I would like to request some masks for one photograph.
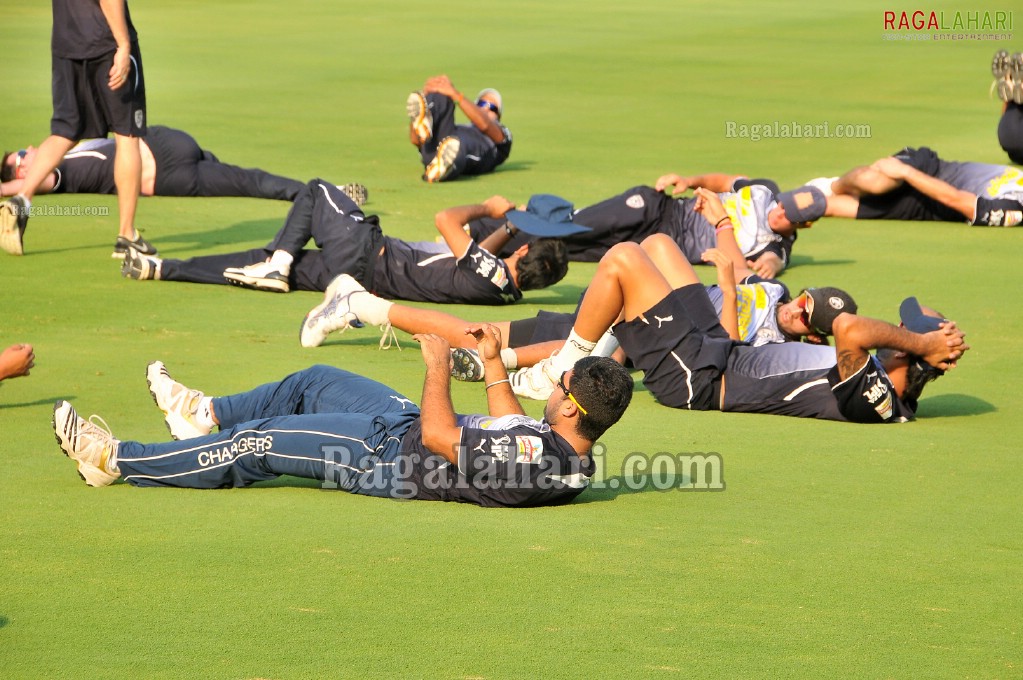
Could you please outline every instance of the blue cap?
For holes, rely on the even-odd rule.
[[[513,210],[506,213],[506,218],[520,231],[536,236],[545,237],[563,237],[591,230],[572,221],[575,213],[573,204],[558,196],[546,194],[536,194],[531,197],[525,210]]]
[[[900,318],[904,327],[913,332],[922,334],[934,331],[940,329],[940,324],[946,320],[942,318],[926,315],[923,311],[918,301],[915,297],[908,297],[900,304]]]

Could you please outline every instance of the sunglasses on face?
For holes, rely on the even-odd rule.
[[[806,294],[802,294],[797,300],[797,305],[801,310],[799,318],[802,323],[813,332],[813,327],[811,326],[809,313],[806,308],[807,298]]]
[[[487,109],[493,112],[500,117],[500,111],[497,105],[487,100],[483,99],[479,99],[476,103],[477,107]]]
[[[14,167],[14,177],[18,179],[18,174],[24,159],[27,154],[26,150],[22,149],[17,152],[15,156]]]
[[[557,383],[557,385],[564,393],[567,398],[571,400],[584,415],[588,415],[588,411],[582,407],[571,392],[566,386],[564,381],[567,371],[564,371],[561,375]]]

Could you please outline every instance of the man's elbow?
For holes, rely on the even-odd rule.
[[[841,313],[833,320],[832,327],[832,335],[838,343],[840,340],[843,344],[856,343],[859,335],[860,319],[855,314],[847,313]]]

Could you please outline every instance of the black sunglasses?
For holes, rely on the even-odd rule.
[[[556,385],[564,392],[565,396],[571,400],[584,415],[588,415],[588,411],[583,407],[579,403],[569,389],[565,385],[564,381],[567,371],[564,371],[561,375]]]

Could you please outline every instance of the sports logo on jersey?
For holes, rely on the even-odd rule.
[[[532,436],[515,436],[515,442],[517,450],[516,463],[533,464],[539,464],[543,451],[543,442],[540,437]]]
[[[658,329],[660,329],[664,323],[673,321],[673,315],[669,315],[668,317],[660,317],[654,314],[654,319],[656,320],[658,325]]]
[[[483,278],[488,278],[496,266],[496,261],[490,257],[484,256],[480,253],[476,253],[473,255],[473,259],[477,264],[476,273]],[[476,255],[480,256],[477,261]]]
[[[1003,210],[990,210],[980,221],[988,226],[1002,226],[1006,227],[1017,226],[1023,223],[1023,211]]]
[[[144,114],[143,110],[139,109],[134,112],[135,127],[141,129],[144,123]]]
[[[626,205],[630,208],[637,209],[641,209],[645,207],[645,202],[643,196],[639,194],[633,194],[626,199]]]
[[[887,420],[892,416],[893,410],[893,400],[886,381],[882,380],[877,380],[862,394],[877,412],[883,420]]]
[[[504,435],[498,438],[491,437],[491,448],[490,446],[491,455],[499,462],[507,462],[514,451],[511,445],[511,435]]]
[[[510,281],[506,271],[503,267],[497,267],[493,275],[490,279],[491,283],[499,288],[504,289]]]

